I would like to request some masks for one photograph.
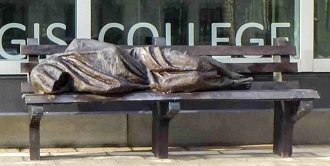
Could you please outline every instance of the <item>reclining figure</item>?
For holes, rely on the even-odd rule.
[[[136,47],[129,50],[123,49],[111,44],[88,39],[75,39],[68,47],[65,52],[53,55],[36,66],[31,73],[31,82],[36,94],[52,94],[64,92],[86,92],[95,94],[118,93],[129,92],[137,90],[145,90],[150,89],[163,92],[185,92],[230,89],[248,89],[253,79],[251,78],[245,78],[241,75],[231,71],[223,64],[207,56],[193,56],[186,52],[182,53],[176,50],[172,50],[168,48],[161,48],[156,46]]]

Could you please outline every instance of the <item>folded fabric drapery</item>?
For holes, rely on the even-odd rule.
[[[101,42],[89,39],[75,39],[68,47],[65,52],[53,55],[36,66],[31,73],[31,80],[35,93],[41,94],[48,93],[52,94],[64,92],[87,92],[97,94],[130,92],[137,90],[145,90],[150,89],[163,92],[186,92],[199,91],[244,88],[248,88],[252,81],[252,78],[245,78],[241,75],[231,71],[223,64],[207,56],[193,56],[186,52],[183,53],[169,48],[163,48],[156,46],[135,47],[129,50],[122,49],[113,44]]]

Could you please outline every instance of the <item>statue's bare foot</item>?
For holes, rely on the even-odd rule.
[[[240,78],[236,80],[233,80],[233,82],[232,89],[239,90],[241,90],[250,89],[251,85],[251,83],[253,80],[253,78],[251,77],[247,77],[249,78]]]
[[[230,78],[234,80],[238,80],[242,78],[244,78],[244,76],[238,73],[232,72],[231,72],[229,76],[229,78]]]

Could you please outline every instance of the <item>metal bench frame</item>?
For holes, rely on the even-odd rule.
[[[227,64],[230,69],[237,72],[253,74],[268,73],[274,73],[275,80],[266,82],[254,82],[250,90],[236,90],[214,91],[186,93],[173,93],[165,94],[157,92],[151,92],[147,91],[124,94],[97,95],[77,93],[66,93],[55,95],[42,95],[34,94],[30,82],[22,83],[22,88],[23,98],[27,105],[31,119],[30,124],[30,160],[40,160],[40,123],[43,115],[61,115],[118,113],[136,113],[151,110],[153,119],[152,124],[152,150],[157,158],[168,158],[168,129],[170,120],[182,110],[181,101],[211,101],[215,103],[223,100],[228,101],[274,101],[274,120],[273,149],[274,153],[284,157],[290,157],[292,154],[292,141],[294,124],[301,118],[309,113],[313,107],[313,100],[320,98],[317,91],[309,89],[299,89],[296,83],[282,81],[282,72],[297,72],[297,64],[290,62],[290,55],[294,55],[296,51],[294,46],[289,46],[285,40],[281,39],[274,39],[275,46],[172,46],[172,48],[183,51],[187,51],[191,54],[202,55],[274,55],[274,63],[257,63]],[[62,52],[65,50],[66,46],[45,45],[37,45],[37,39],[28,39],[28,45],[21,45],[21,54],[28,55],[28,62],[21,65],[21,71],[29,73],[34,66],[38,63],[38,56]],[[55,104],[80,104],[88,105],[91,110],[82,109],[77,112],[63,112],[60,110],[44,111],[44,106]],[[124,106],[124,110],[108,110],[106,103],[113,102],[127,102],[139,105],[139,110],[129,109]]]

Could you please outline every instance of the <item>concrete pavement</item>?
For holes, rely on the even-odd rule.
[[[300,145],[294,146],[292,158],[282,158],[272,153],[272,145],[247,145],[243,146],[225,146],[203,147],[172,147],[169,151],[169,159],[156,159],[151,152],[151,147],[112,147],[90,148],[59,148],[41,149],[42,161],[30,161],[29,156],[28,149],[0,149],[0,165],[27,165],[42,165],[53,166],[64,165],[73,166],[77,165],[82,166],[84,165],[91,166],[97,165],[98,166],[106,165],[117,166],[139,165],[144,166],[171,165],[176,166],[201,166],[222,165],[237,166],[244,165],[276,166],[280,165],[287,166],[301,165],[330,166],[330,145]]]

